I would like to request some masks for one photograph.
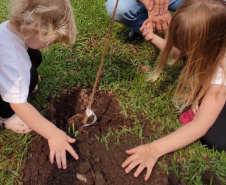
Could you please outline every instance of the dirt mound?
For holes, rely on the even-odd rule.
[[[95,100],[91,108],[95,113],[97,117],[97,121],[93,126],[87,127],[76,136],[77,140],[73,147],[80,157],[78,161],[74,160],[68,153],[67,158],[67,170],[57,168],[56,163],[52,164],[49,161],[49,148],[46,140],[39,136],[30,146],[28,150],[29,154],[25,156],[25,161],[20,168],[23,175],[22,180],[24,185],[110,185],[164,185],[173,184],[172,177],[168,178],[167,174],[160,166],[156,165],[152,173],[151,177],[148,181],[144,181],[144,172],[137,178],[133,177],[133,173],[126,174],[121,166],[124,160],[128,157],[125,153],[125,150],[140,145],[141,142],[139,137],[129,132],[129,128],[135,128],[133,120],[125,117],[121,112],[122,110],[117,100],[111,92],[98,91],[95,96]],[[82,115],[85,111],[89,95],[91,90],[82,90],[78,88],[71,88],[67,93],[56,98],[53,104],[49,104],[46,114],[47,118],[55,120],[57,126],[73,136],[75,131],[79,129],[82,125],[81,121]],[[154,133],[154,126],[150,128],[151,123],[147,120],[141,120],[143,131],[143,142],[147,142],[149,138],[150,134]]]

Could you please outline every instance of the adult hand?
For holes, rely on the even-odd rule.
[[[57,164],[58,168],[61,168],[63,165],[63,169],[65,169],[67,168],[66,157],[66,150],[77,160],[78,160],[78,156],[74,150],[69,143],[74,143],[75,141],[75,139],[73,139],[63,132],[64,131],[59,130],[58,132],[53,135],[53,136],[48,139],[49,149],[50,147],[50,162],[53,163],[54,161],[54,157],[55,157]]]
[[[148,11],[153,11],[151,10],[155,9],[155,14],[156,16],[161,15],[167,12],[169,4],[169,0],[140,0],[141,2],[142,3],[143,3]]]
[[[160,15],[156,16],[155,13],[155,7],[154,10],[150,11],[149,12],[149,18],[148,18],[150,23],[152,23],[153,31],[155,33],[157,32],[161,34],[163,32],[167,33],[166,32],[168,29],[168,27],[170,23],[172,17],[169,11],[167,9],[167,12],[162,15]]]
[[[169,0],[150,0],[149,6],[152,11],[153,7],[155,8],[155,13],[156,17],[158,15],[162,15],[167,12],[169,4]]]
[[[157,153],[151,148],[151,144],[144,144],[146,145],[141,145],[137,147],[130,150],[127,150],[126,153],[132,155],[126,159],[122,165],[123,168],[127,168],[125,170],[126,173],[128,173],[134,168],[137,166],[139,166],[138,167],[134,174],[135,177],[138,177],[142,171],[146,168],[147,168],[147,172],[145,176],[145,178],[146,182],[149,178],[151,174],[153,168],[158,159],[159,158]]]

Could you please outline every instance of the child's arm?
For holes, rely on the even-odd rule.
[[[163,51],[163,48],[164,50],[166,44],[166,40],[153,33],[153,27],[150,25],[149,20],[146,20],[143,24],[141,28],[140,27],[140,31],[141,31],[144,38],[149,41],[154,45],[161,51]],[[174,47],[170,53],[170,57],[171,57],[175,59],[177,59],[180,55],[180,51],[176,48]]]
[[[126,151],[128,154],[132,154],[122,165],[123,168],[127,167],[125,171],[128,173],[137,166],[139,166],[134,174],[135,178],[142,172],[144,168],[147,168],[147,173],[145,179],[146,181],[150,177],[152,169],[159,157],[183,147],[195,141],[205,135],[209,128],[213,125],[224,105],[226,100],[226,86],[222,87],[219,92],[219,85],[211,85],[205,96],[197,113],[193,121],[180,128],[176,131],[169,135],[159,139],[149,144],[139,146],[130,150]]]
[[[52,123],[46,119],[30,104],[26,102],[27,103],[21,103],[17,104],[13,103],[10,103],[10,105],[15,112],[29,127],[48,140],[49,148],[50,146],[50,160],[52,164],[54,161],[54,156],[55,156],[58,167],[59,168],[61,168],[61,162],[65,170],[67,166],[66,163],[66,149],[77,161],[78,157],[78,156],[69,143],[74,143],[76,139],[73,139],[66,135],[63,131],[59,129]]]

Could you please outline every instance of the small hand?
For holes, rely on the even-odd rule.
[[[66,159],[66,150],[77,160],[78,160],[78,156],[74,150],[69,143],[74,143],[75,141],[76,140],[72,138],[65,134],[63,131],[60,130],[56,133],[50,138],[48,140],[50,151],[50,162],[53,163],[54,161],[54,156],[55,156],[58,168],[61,168],[63,165],[63,169],[65,169],[67,168]]]
[[[145,21],[144,22],[141,28],[140,29],[141,33],[142,32],[143,37],[147,40],[151,41],[154,37],[153,28],[152,24],[149,22],[149,19]]]
[[[149,178],[151,174],[153,168],[158,159],[157,154],[151,148],[151,144],[144,144],[146,145],[141,145],[137,147],[130,150],[127,150],[126,153],[132,155],[126,159],[122,165],[123,169],[124,168],[126,167],[125,172],[128,173],[134,168],[137,166],[139,166],[138,167],[134,174],[135,177],[138,177],[142,171],[146,168],[147,168],[147,172],[145,176],[145,178],[146,182]]]

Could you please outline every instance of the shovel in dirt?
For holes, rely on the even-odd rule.
[[[109,35],[107,40],[105,46],[101,61],[100,66],[98,70],[94,86],[93,87],[92,92],[89,99],[88,105],[86,109],[86,113],[84,118],[82,122],[83,122],[84,125],[80,128],[86,127],[92,125],[96,122],[97,118],[94,112],[92,111],[91,106],[93,102],[93,100],[97,85],[98,84],[101,73],[102,68],[106,53],[107,48],[109,43],[112,31],[114,20],[115,15],[118,3],[119,0],[117,0],[115,6],[112,19],[111,22],[110,30],[109,31]],[[88,119],[91,115],[92,116],[94,117],[92,122],[87,124]]]

